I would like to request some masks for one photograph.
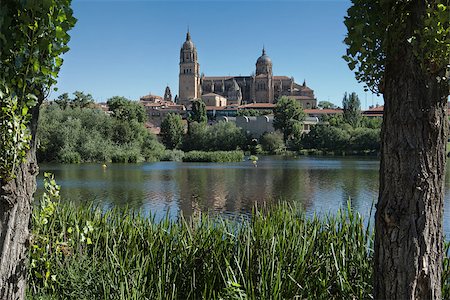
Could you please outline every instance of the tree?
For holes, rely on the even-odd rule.
[[[300,122],[304,120],[305,115],[299,103],[294,99],[283,96],[278,101],[274,109],[274,116],[273,125],[276,130],[280,130],[283,134],[283,138],[285,143],[289,137],[292,133],[295,123]]]
[[[282,134],[278,132],[274,132],[270,133],[266,133],[261,136],[260,141],[261,146],[263,150],[271,154],[275,154],[283,150],[285,147]]]
[[[35,137],[40,104],[44,101],[51,87],[55,82],[63,60],[60,56],[68,50],[67,44],[70,38],[67,32],[74,26],[75,22],[69,0],[50,0],[48,1],[0,1],[0,81],[0,187],[0,299],[24,299],[26,287],[26,247],[29,242],[29,224],[32,206],[32,197],[36,187],[36,176],[38,168],[35,156],[36,142]]]
[[[348,47],[345,59],[351,69],[355,69],[356,78],[374,92],[384,94],[384,113],[381,137],[380,188],[375,218],[374,273],[374,299],[441,299],[441,287],[443,244],[442,219],[443,203],[443,182],[445,170],[445,149],[447,134],[447,97],[449,92],[450,23],[450,4],[448,0],[405,1],[353,0],[345,21],[348,31],[345,41]]]
[[[74,107],[78,107],[82,108],[91,107],[94,103],[95,102],[91,94],[85,94],[84,92],[78,91],[76,91],[72,94],[75,96],[72,100],[71,98],[71,106]]]
[[[147,116],[144,107],[138,102],[132,101],[124,97],[119,96],[115,96],[107,100],[108,108],[113,112],[113,116],[120,120],[125,120],[129,121],[134,120],[138,121],[140,123],[145,123]]]
[[[189,117],[189,121],[191,122],[206,123],[207,121],[206,107],[204,102],[200,99],[199,99],[192,101],[192,104],[191,113]]]
[[[354,127],[358,127],[360,125],[361,117],[361,111],[360,102],[359,98],[356,93],[352,92],[349,97],[345,92],[344,97],[342,102],[343,106],[343,117],[344,121]]]
[[[184,127],[182,121],[181,115],[169,113],[166,117],[161,124],[161,133],[163,142],[166,147],[170,149],[178,149],[181,145],[184,133]]]
[[[65,108],[69,107],[70,101],[71,101],[68,95],[68,93],[64,93],[60,95],[59,95],[55,101],[56,104],[62,109],[67,109]]]
[[[327,101],[319,101],[318,105],[316,105],[320,108],[325,109],[335,109],[337,108],[335,104],[331,102]]]

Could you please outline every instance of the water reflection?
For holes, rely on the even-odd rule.
[[[340,207],[346,207],[349,198],[353,207],[367,217],[373,203],[378,197],[378,172],[379,164],[377,160],[362,158],[318,158],[304,157],[297,159],[286,159],[274,157],[264,157],[259,160],[257,168],[249,161],[237,163],[218,164],[214,163],[187,163],[165,162],[138,164],[113,164],[104,169],[98,164],[67,165],[53,164],[41,164],[41,174],[38,179],[38,196],[42,191],[42,173],[46,171],[53,172],[58,182],[62,187],[61,193],[63,201],[84,202],[91,202],[105,209],[117,206],[126,206],[142,210],[147,214],[153,214],[157,220],[168,214],[175,219],[181,210],[186,217],[201,211],[211,211],[227,215],[248,214],[256,204],[260,206],[278,201],[287,201],[302,205],[309,214],[317,213],[322,214],[335,211]],[[446,210],[444,220],[445,233],[450,237],[450,214]],[[449,207],[449,177],[447,175],[445,207]]]

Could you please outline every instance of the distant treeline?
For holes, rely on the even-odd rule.
[[[145,126],[146,112],[142,105],[122,97],[113,97],[107,101],[112,114],[106,113],[97,107],[89,94],[75,91],[73,99],[65,94],[42,108],[38,132],[39,147],[37,153],[39,161],[70,163],[91,162],[133,162],[167,160],[183,161],[184,152],[199,151],[204,154],[200,158],[198,153],[187,156],[185,160],[191,161],[192,156],[204,161],[213,158],[204,152],[241,150],[251,154],[282,154],[288,151],[304,153],[332,152],[337,153],[376,153],[380,145],[380,136],[381,118],[366,118],[357,114],[345,115],[324,116],[319,124],[312,127],[308,134],[303,133],[301,121],[295,121],[289,131],[283,129],[257,137],[252,137],[231,122],[222,121],[210,126],[206,122],[206,112],[203,104],[199,102],[186,123],[179,115],[169,114],[161,125],[161,138],[149,132]],[[227,156],[222,153],[215,156],[214,160],[221,156],[224,161],[228,160]],[[279,108],[276,117],[284,112]]]

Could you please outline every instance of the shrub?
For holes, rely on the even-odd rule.
[[[60,154],[59,161],[63,163],[73,164],[74,163],[80,163],[81,161],[81,157],[79,153],[75,151],[62,151]]]
[[[266,133],[260,137],[260,143],[263,150],[271,154],[275,154],[280,152],[280,151],[284,150],[285,146],[283,138],[283,134],[277,131],[278,132]]]
[[[246,144],[247,139],[242,130],[233,123],[221,121],[211,126],[201,123],[193,122],[189,124],[189,128],[188,133],[185,137],[183,149],[186,151],[196,150],[207,151],[230,151],[243,148]]]
[[[160,159],[162,161],[175,161],[179,162],[182,161],[185,154],[182,150],[165,150]]]

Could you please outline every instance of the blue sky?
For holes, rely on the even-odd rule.
[[[52,99],[65,92],[72,93],[77,90],[92,94],[98,103],[118,94],[137,101],[140,96],[150,94],[163,95],[166,85],[170,86],[173,95],[178,93],[179,50],[185,39],[186,31],[189,25],[192,39],[197,48],[201,71],[207,76],[230,75],[250,75],[255,69],[256,59],[260,56],[263,45],[273,62],[273,75],[293,76],[298,83],[305,81],[313,89],[318,100],[328,100],[340,106],[344,92],[357,92],[363,107],[373,104],[382,103],[382,99],[363,91],[363,85],[358,83],[342,58],[346,48],[343,42],[346,32],[343,20],[350,3],[344,0],[324,1],[281,0],[277,1],[259,1],[255,0],[229,1],[207,0],[201,1],[157,1],[153,0],[127,1],[98,0],[94,1],[73,0],[74,15],[79,20],[71,33],[70,50],[64,57],[64,63],[57,83],[58,91],[51,94]]]

